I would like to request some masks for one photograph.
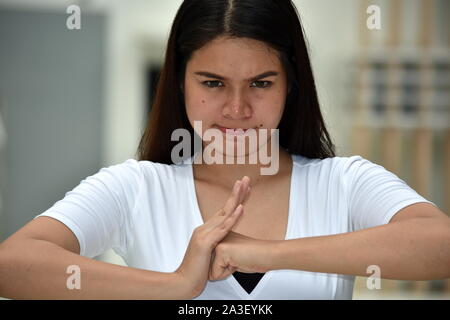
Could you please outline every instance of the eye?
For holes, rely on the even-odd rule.
[[[272,82],[270,81],[255,81],[252,83],[252,87],[263,88],[267,88],[271,86]],[[253,85],[254,84],[256,85]]]
[[[202,82],[202,84],[209,88],[223,87],[223,83],[219,81],[215,80],[210,80]]]

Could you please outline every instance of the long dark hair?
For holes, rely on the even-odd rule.
[[[327,131],[321,112],[303,30],[297,10],[291,0],[184,0],[175,17],[169,36],[164,64],[158,81],[151,111],[137,151],[138,159],[168,164],[172,164],[171,150],[179,141],[171,141],[171,135],[174,130],[180,128],[188,129],[193,140],[196,135],[187,117],[181,86],[183,82],[187,62],[195,51],[219,36],[244,37],[262,41],[279,52],[281,61],[287,73],[287,79],[292,88],[287,96],[284,112],[279,125],[279,145],[292,154],[297,154],[310,158],[318,158],[322,159],[335,156],[335,148]],[[192,156],[194,152],[192,139]]]

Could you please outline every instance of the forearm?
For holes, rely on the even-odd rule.
[[[0,296],[12,299],[143,299],[187,299],[192,298],[189,289],[183,285],[174,273],[167,273],[155,272],[111,264],[77,255],[50,242],[41,240],[28,239],[0,248]],[[68,289],[67,280],[73,274],[65,272],[70,265],[77,265],[80,269],[80,289]]]
[[[380,269],[382,278],[402,280],[425,280],[450,278],[450,228],[448,223],[439,224],[429,218],[416,218],[354,232],[341,234],[270,242],[269,258],[265,260],[267,270],[284,269],[290,269],[326,273],[344,274],[362,276],[368,276],[367,269],[370,265],[378,265]]]

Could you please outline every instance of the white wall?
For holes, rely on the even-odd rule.
[[[128,1],[115,0],[110,3],[108,9],[109,22],[108,33],[108,71],[107,78],[108,88],[107,105],[104,133],[104,158],[105,164],[119,163],[135,155],[145,118],[145,66],[151,61],[163,61],[164,47],[171,23],[178,7],[177,1],[146,1],[142,0]]]
[[[328,129],[337,149],[339,155],[349,153],[348,134],[346,124],[346,115],[344,111],[349,103],[350,93],[347,85],[349,60],[356,50],[358,37],[357,31],[358,23],[357,16],[358,4],[357,0],[341,0],[337,1],[321,0],[293,0],[299,12],[309,45],[311,62],[313,67],[318,94]]]

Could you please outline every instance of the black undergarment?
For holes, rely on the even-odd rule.
[[[246,291],[246,292],[250,294],[264,275],[266,273],[244,273],[236,271],[232,274],[239,283]]]

